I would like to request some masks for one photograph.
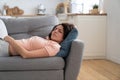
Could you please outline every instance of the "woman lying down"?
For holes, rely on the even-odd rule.
[[[1,19],[0,21],[0,56],[15,56],[19,55],[24,58],[31,58],[44,57],[55,56],[59,51],[61,46],[60,45],[60,44],[66,37],[69,33],[74,27],[74,25],[72,24],[66,23],[62,23],[55,26],[54,27],[50,33],[46,38],[44,38],[37,36],[33,36],[27,39],[24,39],[16,40],[10,36],[8,35],[6,27],[3,21]]]

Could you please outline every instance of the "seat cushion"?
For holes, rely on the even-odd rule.
[[[24,59],[19,56],[16,56],[12,57],[0,57],[0,69],[1,71],[12,70],[32,70],[30,71],[35,70],[55,70],[59,69],[59,70],[64,68],[64,62],[63,58],[59,57],[55,57],[41,58],[28,59]]]

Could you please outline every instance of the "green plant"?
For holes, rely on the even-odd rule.
[[[94,4],[93,7],[93,9],[98,9],[98,5],[96,4]]]

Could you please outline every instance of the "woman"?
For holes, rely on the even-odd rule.
[[[4,29],[2,33],[6,33],[2,35],[6,37],[3,37],[4,40],[3,41],[1,40],[0,42],[3,43],[1,42],[9,43],[9,49],[8,47],[9,51],[9,55],[13,56],[18,55],[22,56],[24,58],[30,58],[43,57],[54,56],[58,53],[60,49],[60,44],[58,43],[60,43],[65,39],[68,34],[74,27],[74,25],[72,24],[64,23],[56,25],[50,33],[48,37],[44,38],[36,36],[34,36],[30,38],[26,39],[16,40],[11,37],[7,35],[6,36],[7,31],[5,26],[3,22],[4,21],[0,21],[0,28],[1,26],[3,30]],[[2,54],[1,51],[0,54]]]

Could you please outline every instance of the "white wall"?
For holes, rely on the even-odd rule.
[[[55,9],[57,4],[63,0],[0,0],[0,9],[2,9],[2,7],[5,3],[11,7],[17,6],[22,9],[24,10],[24,14],[37,14],[37,8],[40,3],[44,5],[46,9],[46,14],[55,14]]]
[[[120,7],[120,0],[103,0],[105,1],[104,6],[107,13],[107,22],[108,20],[107,27],[107,31],[108,29],[107,34],[107,58],[111,60],[120,64],[120,9],[119,11]]]

